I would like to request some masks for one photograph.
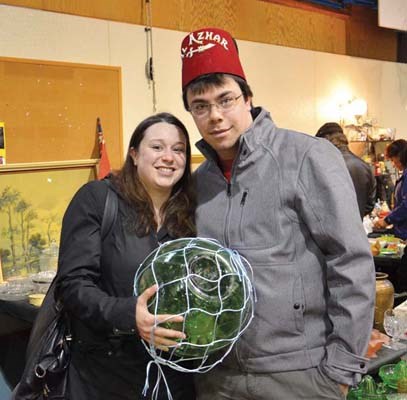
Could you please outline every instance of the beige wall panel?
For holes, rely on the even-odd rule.
[[[336,117],[323,107],[325,103],[333,103],[338,89],[344,86],[349,88],[349,99],[352,95],[366,99],[370,115],[376,118],[380,126],[397,128],[398,137],[407,137],[407,65],[318,52],[239,40],[240,53],[247,77],[255,95],[254,102],[267,108],[279,126],[292,128],[309,133],[314,133],[322,123]],[[41,11],[24,8],[0,5],[0,18],[3,28],[0,32],[0,52],[3,56],[116,66],[122,69],[123,123],[123,148],[127,150],[128,140],[138,122],[152,112],[152,92],[145,75],[146,47],[144,25],[136,25]],[[193,142],[200,138],[191,116],[183,108],[181,100],[181,62],[179,51],[185,32],[155,28],[153,34],[158,111],[174,112],[188,127]],[[104,126],[106,135],[112,131]],[[102,121],[106,125],[106,117]],[[198,152],[194,147],[194,155]]]
[[[407,138],[407,64],[400,63],[382,62],[381,86],[380,91],[380,98],[381,106],[377,111],[377,119],[385,126],[397,128],[397,138]]]
[[[315,123],[315,111],[314,113],[316,80],[315,73],[315,52],[284,47],[243,41],[239,43],[242,62],[247,78],[254,93],[254,104],[263,106],[268,109],[275,123],[279,126],[313,134]]]

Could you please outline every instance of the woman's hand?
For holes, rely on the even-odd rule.
[[[381,218],[374,222],[375,229],[376,228],[383,228],[387,227],[388,224],[385,222],[384,218]]]
[[[178,344],[174,339],[183,339],[186,337],[184,333],[176,330],[168,329],[158,326],[154,328],[156,318],[158,323],[167,322],[183,322],[183,316],[176,316],[168,314],[162,314],[155,316],[149,312],[147,305],[150,299],[157,291],[158,287],[157,285],[153,285],[142,293],[138,298],[136,306],[136,324],[140,337],[146,341],[153,344],[157,348],[165,351],[169,350],[168,346],[173,346]],[[153,338],[155,342],[151,342]]]
[[[344,384],[339,384],[340,389],[344,396],[346,397],[348,393],[349,389],[349,386]]]

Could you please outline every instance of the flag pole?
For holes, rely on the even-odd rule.
[[[1,255],[0,256],[0,284],[4,282],[3,277],[3,272],[2,268]]]
[[[99,144],[99,148],[100,158],[98,168],[98,178],[99,180],[105,178],[111,171],[110,162],[108,157],[106,145],[104,137],[101,123],[101,119],[97,116],[97,132]]]

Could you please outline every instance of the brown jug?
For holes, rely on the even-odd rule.
[[[384,332],[383,323],[384,316],[384,312],[388,309],[392,309],[394,304],[394,288],[392,283],[387,279],[388,275],[380,272],[376,272],[376,294],[375,303],[374,324],[374,328],[378,329],[379,331]]]

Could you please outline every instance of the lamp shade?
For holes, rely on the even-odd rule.
[[[365,100],[360,98],[355,98],[351,103],[351,110],[353,115],[356,115],[361,116],[367,113],[367,104]]]

